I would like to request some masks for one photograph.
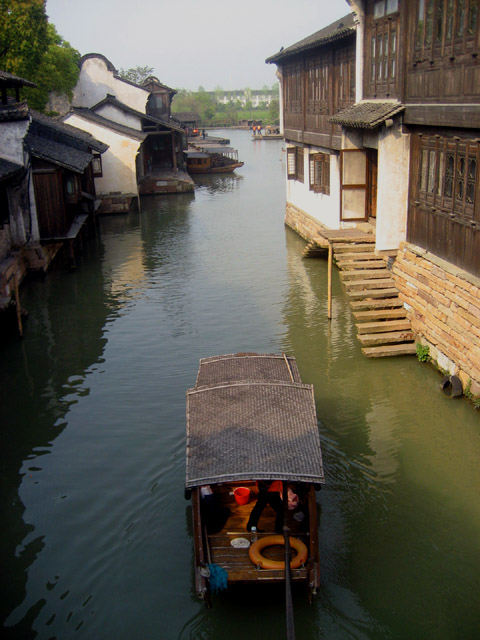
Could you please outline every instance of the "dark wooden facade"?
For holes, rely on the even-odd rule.
[[[401,98],[406,106],[404,120],[412,135],[411,152],[407,240],[475,275],[480,276],[480,191],[479,184],[480,146],[478,141],[480,125],[480,21],[478,0],[410,0],[399,7],[401,20],[405,23],[404,60],[400,60],[404,79]]]
[[[341,126],[330,123],[329,119],[333,114],[355,102],[355,40],[353,35],[343,40],[299,54],[282,66],[283,81],[284,133],[286,139],[336,149],[341,147]]]

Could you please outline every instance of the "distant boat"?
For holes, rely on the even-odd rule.
[[[196,144],[185,151],[187,171],[192,174],[224,173],[228,173],[232,172],[236,169],[241,167],[245,164],[238,160],[238,151],[230,147],[222,145],[204,144]]]

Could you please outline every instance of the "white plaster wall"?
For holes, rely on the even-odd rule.
[[[105,104],[94,112],[109,120],[136,130],[141,131],[141,122],[140,117],[128,113],[111,104]]]
[[[77,106],[90,108],[105,98],[107,94],[112,94],[120,101],[141,112],[145,113],[146,103],[150,92],[142,88],[134,86],[119,79],[114,77],[113,72],[108,70],[106,63],[103,59],[97,57],[84,59],[80,72],[79,80],[74,90],[72,106]]]
[[[2,122],[0,124],[0,156],[5,159],[15,163],[19,165],[24,166],[23,140],[28,130],[30,120],[20,120],[22,121]]]
[[[377,196],[376,250],[391,250],[398,249],[401,242],[406,240],[406,232],[408,201],[408,189],[410,146],[410,135],[402,133],[400,123],[396,122],[393,127],[382,129],[379,135],[378,146],[378,173]]]
[[[72,114],[65,119],[67,123],[90,133],[97,139],[109,145],[109,149],[102,155],[102,168],[103,176],[95,179],[96,193],[100,196],[118,192],[123,195],[138,195],[135,160],[142,141],[127,137]]]
[[[304,149],[304,183],[294,180],[287,180],[287,191],[286,196],[287,202],[304,211],[330,229],[338,229],[340,225],[340,167],[339,156],[332,154],[330,156],[330,194],[328,195],[314,192],[309,189],[309,154],[307,149]],[[328,150],[311,148],[310,152],[328,152]]]

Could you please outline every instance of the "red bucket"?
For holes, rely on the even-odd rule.
[[[240,505],[244,505],[248,503],[249,502],[250,494],[250,489],[246,487],[237,487],[234,491],[234,495],[236,502]]]

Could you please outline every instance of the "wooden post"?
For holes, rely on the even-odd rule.
[[[329,241],[328,250],[328,276],[327,293],[328,301],[327,303],[328,307],[327,312],[327,316],[329,320],[332,318],[332,272],[333,252],[332,245]]]
[[[21,315],[21,309],[19,293],[18,281],[16,276],[14,276],[14,288],[15,296],[16,310],[18,329],[20,337],[23,337],[23,331]]]

